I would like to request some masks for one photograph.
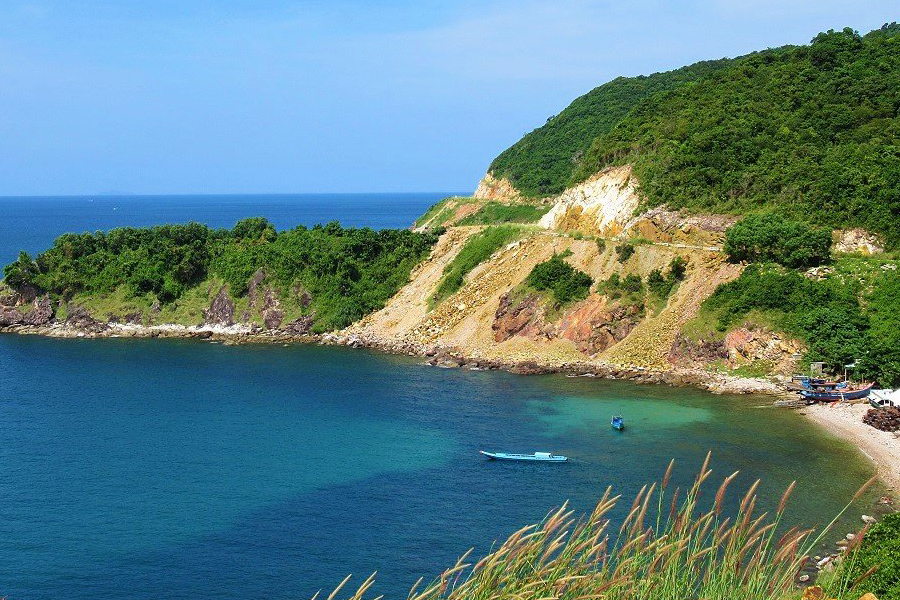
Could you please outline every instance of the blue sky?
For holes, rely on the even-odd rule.
[[[116,190],[137,193],[259,193],[471,190],[496,154],[557,112],[577,96],[614,77],[666,70],[704,59],[732,56],[770,46],[807,42],[820,30],[850,26],[864,32],[900,17],[896,0],[847,2],[824,0],[725,0],[602,2],[555,0],[414,1],[158,0],[144,2],[111,0],[0,0],[0,195],[93,194]]]

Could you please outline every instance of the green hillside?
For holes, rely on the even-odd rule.
[[[630,78],[621,77],[600,86],[578,98],[559,114],[548,119],[546,124],[528,134],[494,160],[489,169],[495,176],[508,178],[523,195],[531,197],[560,193],[567,186],[579,164],[579,160],[588,151],[594,138],[607,133],[640,101],[656,93],[667,91],[722,68],[729,64],[731,60],[724,59],[715,61],[706,61],[672,71]]]
[[[595,139],[574,178],[578,181],[611,164],[632,163],[648,204],[715,212],[741,213],[762,209],[770,209],[827,225],[856,225],[887,234],[889,240],[900,233],[900,43],[900,26],[893,24],[862,37],[851,30],[819,34],[809,46],[783,49],[746,57],[689,86],[649,98],[604,135]]]
[[[734,213],[771,210],[829,226],[860,226],[886,235],[889,246],[895,247],[900,233],[900,25],[893,23],[862,36],[849,29],[818,34],[809,46],[785,47],[640,78],[615,80],[576,100],[570,107],[496,158],[490,168],[496,176],[507,176],[526,196],[554,193],[611,165],[633,163],[647,206],[665,205],[699,211]]]

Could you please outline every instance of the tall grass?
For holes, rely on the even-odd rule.
[[[542,523],[518,529],[501,546],[480,560],[471,563],[468,552],[424,589],[420,578],[408,595],[409,600],[488,600],[498,599],[583,600],[603,597],[612,600],[684,600],[693,599],[742,600],[780,600],[792,594],[794,579],[809,554],[835,522],[837,517],[815,538],[810,531],[794,527],[782,532],[779,526],[794,483],[787,487],[775,512],[756,514],[758,480],[746,491],[734,516],[722,515],[723,497],[737,473],[725,477],[709,506],[702,510],[698,503],[701,489],[711,473],[708,454],[692,486],[686,490],[669,490],[672,462],[661,482],[643,487],[634,499],[626,518],[615,528],[607,516],[621,499],[608,488],[589,516],[577,519],[566,504],[551,513]],[[346,598],[361,600],[374,582],[374,574]],[[854,501],[872,483],[871,479],[854,495]],[[349,577],[328,598],[335,600]]]
[[[454,258],[446,267],[442,278],[438,285],[434,294],[431,299],[432,304],[438,303],[461,288],[463,284],[465,275],[488,258],[495,252],[521,235],[521,229],[514,226],[492,226],[472,235]]]

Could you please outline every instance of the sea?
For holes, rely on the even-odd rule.
[[[351,586],[377,571],[373,594],[402,600],[417,578],[432,579],[471,547],[478,556],[522,526],[536,521],[566,501],[578,512],[589,511],[609,485],[626,499],[662,476],[670,459],[676,459],[671,486],[689,486],[708,451],[712,451],[712,484],[739,470],[725,505],[760,478],[760,505],[771,511],[789,482],[798,482],[784,522],[822,527],[841,509],[872,470],[849,445],[823,433],[791,411],[773,408],[769,397],[712,395],[698,390],[559,375],[522,376],[503,372],[436,368],[417,358],[356,349],[302,345],[226,345],[195,340],[65,339],[0,334],[0,595],[12,599],[303,599],[330,590],[351,573]],[[266,216],[280,229],[337,220],[348,226],[404,227],[445,194],[357,195],[0,198],[0,257],[7,263],[21,248],[35,254],[63,232],[193,221],[226,228],[242,217]],[[485,461],[480,449],[514,452],[549,451],[571,457],[566,464]],[[609,427],[611,414],[624,415],[627,429],[620,433]],[[627,499],[611,513],[614,521],[623,518],[631,504]],[[859,520],[859,510],[850,509],[848,524]],[[702,499],[712,502],[713,488]]]

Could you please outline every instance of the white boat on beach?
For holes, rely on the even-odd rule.
[[[900,389],[896,390],[888,389],[881,389],[877,390],[871,390],[869,397],[869,403],[876,408],[881,408],[900,407]]]

